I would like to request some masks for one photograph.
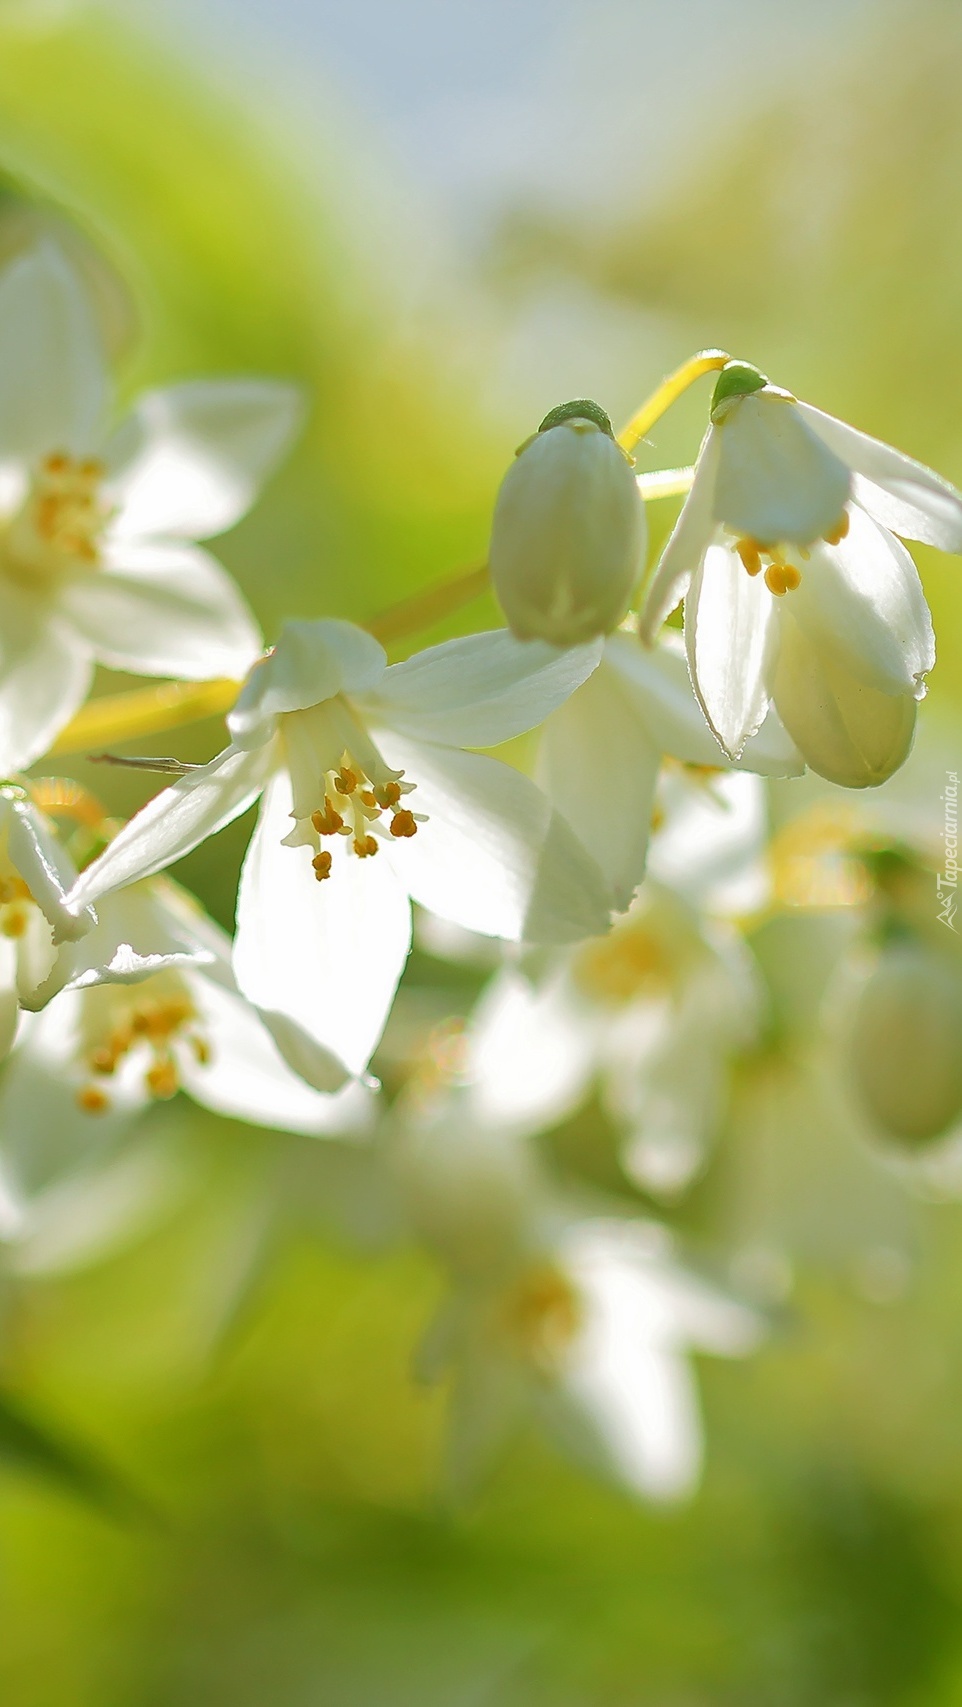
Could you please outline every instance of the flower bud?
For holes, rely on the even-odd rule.
[[[534,436],[521,447],[499,490],[488,558],[493,583],[511,629],[521,639],[539,638],[561,647],[579,644],[614,629],[624,616],[644,566],[647,535],[645,512],[630,460],[614,439],[608,418],[597,405],[582,400],[553,409]]]
[[[859,680],[821,647],[814,644],[787,612],[782,615],[778,657],[773,680],[773,699],[778,715],[809,768],[830,782],[849,788],[877,787],[903,765],[912,746],[918,707],[913,693],[887,694]]]
[[[921,1144],[942,1136],[962,1115],[962,973],[942,954],[918,939],[905,937],[886,945],[875,969],[859,994],[850,1037],[850,1065],[862,1102],[881,1131],[904,1142]]]

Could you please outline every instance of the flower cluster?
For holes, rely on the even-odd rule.
[[[676,1497],[697,1478],[701,1440],[687,1351],[745,1354],[764,1336],[764,1298],[737,1296],[737,1272],[696,1273],[660,1222],[736,1124],[758,1062],[782,1044],[773,932],[824,914],[840,926],[810,1051],[795,1049],[797,1071],[834,1073],[840,1105],[879,1142],[950,1151],[962,1114],[962,964],[917,902],[927,850],[903,824],[853,808],[832,818],[818,791],[877,788],[905,763],[935,649],[929,612],[904,537],[962,553],[962,496],[927,468],[790,396],[745,362],[696,357],[690,376],[717,371],[708,429],[693,470],[639,476],[631,452],[660,395],[619,439],[603,409],[585,399],[553,409],[516,455],[495,505],[488,570],[509,626],[448,640],[392,662],[374,632],[335,617],[288,621],[267,651],[244,599],[203,541],[235,525],[291,442],[304,407],[296,388],[274,380],[198,380],[147,394],[115,425],[108,364],[84,284],[50,242],[12,260],[0,278],[0,1112],[0,1221],[11,1271],[34,1272],[56,1213],[82,1219],[137,1115],[182,1090],[215,1112],[306,1137],[352,1141],[394,1205],[393,1223],[433,1255],[449,1289],[418,1357],[422,1375],[451,1379],[450,1487],[469,1488],[527,1416],[573,1457],[643,1496]],[[175,777],[124,825],[63,778],[27,774],[83,716],[95,664],[186,683],[226,683],[227,744],[204,765],[132,759]],[[229,938],[166,871],[258,802]],[[594,1103],[612,1140],[607,1184],[552,1166],[552,1142]],[[413,931],[422,966],[465,970],[475,998],[420,1021],[405,978]],[[647,500],[688,490],[677,524],[647,581]],[[129,734],[119,698],[113,740]],[[769,778],[780,782],[774,835]],[[684,598],[683,626],[662,625]],[[411,631],[433,620],[428,596]]]

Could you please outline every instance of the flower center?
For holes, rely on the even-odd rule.
[[[339,836],[347,838],[350,851],[359,858],[372,858],[378,851],[379,839],[387,835],[400,839],[413,837],[424,817],[403,805],[404,796],[413,792],[415,785],[404,780],[404,773],[390,768],[344,698],[339,695],[306,710],[285,714],[283,728],[293,788],[295,829],[284,839],[285,845],[314,847],[313,868],[318,882],[330,877],[333,854],[321,844],[324,838]]]
[[[576,953],[572,968],[573,981],[582,992],[597,1001],[612,1005],[627,1004],[641,995],[662,993],[670,986],[672,969],[664,942],[643,924],[629,922],[614,928],[608,936],[588,941]]]
[[[100,559],[100,540],[111,512],[101,493],[105,469],[96,458],[77,459],[62,451],[46,456],[33,475],[25,499],[9,525],[3,545],[4,566],[15,579],[34,581],[37,577],[54,578],[75,569],[95,567]]]
[[[581,1302],[571,1281],[560,1268],[546,1262],[527,1269],[504,1296],[499,1314],[499,1325],[516,1352],[545,1370],[550,1370],[557,1365],[579,1329],[582,1319]]]
[[[788,545],[765,543],[743,535],[735,541],[735,550],[749,576],[754,577],[764,570],[764,581],[770,592],[779,597],[798,588],[802,578],[800,569],[790,559]],[[825,543],[831,546],[839,544],[848,534],[850,522],[847,510],[843,511],[836,524],[823,536]],[[806,561],[811,553],[806,548],[796,546],[793,553]]]
[[[21,938],[27,930],[30,917],[29,908],[35,904],[29,887],[19,875],[13,872],[0,875],[0,934],[11,939]]]
[[[189,1048],[199,1064],[206,1065],[211,1058],[210,1045],[197,1023],[199,1018],[183,982],[174,974],[160,974],[137,987],[136,994],[104,986],[86,993],[81,1060],[87,1076],[75,1095],[78,1106],[86,1113],[106,1113],[113,1103],[105,1084],[130,1062],[135,1076],[139,1070],[142,1085],[149,1098],[159,1101],[174,1096],[181,1085],[175,1053],[176,1044]]]

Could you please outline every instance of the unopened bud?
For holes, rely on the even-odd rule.
[[[941,1137],[962,1117],[962,973],[947,957],[915,937],[890,942],[859,995],[850,1036],[850,1063],[861,1100],[883,1134],[918,1145]]]
[[[609,420],[599,406],[580,399],[551,411],[536,434],[521,449],[501,485],[495,509],[489,555],[491,578],[511,629],[521,639],[539,638],[561,647],[579,644],[616,628],[624,616],[644,566],[647,533],[645,513],[630,460],[612,436]]]
[[[809,768],[830,782],[849,788],[876,787],[888,779],[905,761],[912,746],[917,716],[917,703],[913,693],[887,694],[853,676],[845,666],[829,656],[823,645],[812,640],[786,610],[779,625],[779,650],[773,685],[773,697],[777,713]]]

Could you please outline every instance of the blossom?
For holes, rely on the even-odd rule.
[[[632,460],[616,443],[608,417],[596,404],[584,399],[555,408],[518,452],[498,491],[488,557],[492,581],[511,628],[520,639],[540,638],[559,646],[577,645],[615,628],[624,616],[644,568],[647,533],[644,505],[634,477]]]
[[[494,1129],[476,1127],[455,1100],[447,1099],[419,1127],[399,1157],[412,1223],[450,1271],[450,1289],[422,1344],[416,1368],[425,1381],[451,1375],[447,1476],[457,1497],[470,1493],[525,1422],[534,1420],[568,1457],[639,1495],[657,1499],[680,1498],[691,1491],[701,1469],[702,1445],[697,1396],[685,1356],[691,1349],[738,1356],[756,1347],[761,1323],[753,1313],[690,1274],[677,1262],[664,1230],[644,1222],[584,1217],[550,1198],[529,1159]]]
[[[256,624],[231,579],[213,557],[192,542],[231,528],[248,509],[260,484],[288,443],[300,409],[296,393],[286,384],[242,379],[189,382],[143,395],[123,422],[111,431],[109,370],[96,321],[82,286],[58,247],[48,242],[8,264],[0,281],[0,775],[24,767],[44,752],[87,695],[95,662],[137,673],[198,679],[223,675],[240,678],[260,649]]]
[[[716,738],[727,755],[737,758],[773,703],[810,767],[845,786],[874,786],[897,768],[907,754],[926,674],[935,662],[931,621],[915,565],[895,533],[955,552],[962,551],[962,496],[931,470],[773,386],[746,363],[729,363],[719,378],[693,485],[648,589],[640,627],[649,644],[672,607],[685,596],[685,638],[693,685]]]
[[[49,975],[57,957],[52,928],[67,940],[79,937],[92,928],[96,917],[89,908],[73,914],[65,905],[65,896],[76,877],[76,871],[45,816],[30,801],[24,789],[8,785],[0,788],[0,1059],[9,1052],[17,1027],[20,1003],[31,1000],[36,987]]]
[[[347,1073],[363,1073],[383,1028],[410,945],[410,898],[469,929],[510,940],[568,941],[606,929],[610,899],[603,878],[568,827],[529,780],[497,760],[461,748],[495,744],[533,726],[578,685],[597,663],[598,645],[560,653],[540,643],[521,644],[503,630],[445,643],[388,668],[382,646],[351,623],[326,620],[286,624],[277,647],[252,669],[228,722],[233,742],[225,751],[151,800],[84,874],[69,898],[75,912],[108,891],[164,868],[264,796],[238,894],[234,968],[240,990],[265,1013],[287,1058],[321,1090],[335,1089]]]
[[[804,771],[804,762],[773,711],[734,762],[725,758],[707,727],[689,680],[681,637],[669,631],[648,651],[633,635],[622,632],[607,637],[600,665],[566,701],[547,718],[541,731],[536,775],[540,785],[583,842],[610,882],[617,910],[625,910],[644,875],[659,776],[666,758],[709,771],[737,767],[767,775],[795,775]],[[718,814],[707,844],[716,847]]]
[[[356,1084],[331,1097],[311,1088],[284,1062],[266,1025],[238,989],[230,964],[230,939],[182,888],[165,878],[153,878],[102,899],[98,922],[82,940],[63,947],[44,981],[28,993],[19,1033],[0,1086],[0,1128],[7,1200],[17,1206],[17,1232],[23,1235],[33,1222],[35,1200],[53,1187],[103,1161],[135,1118],[151,1104],[171,1098],[181,1088],[203,1106],[230,1118],[308,1135],[347,1133],[364,1127],[369,1096]]]

